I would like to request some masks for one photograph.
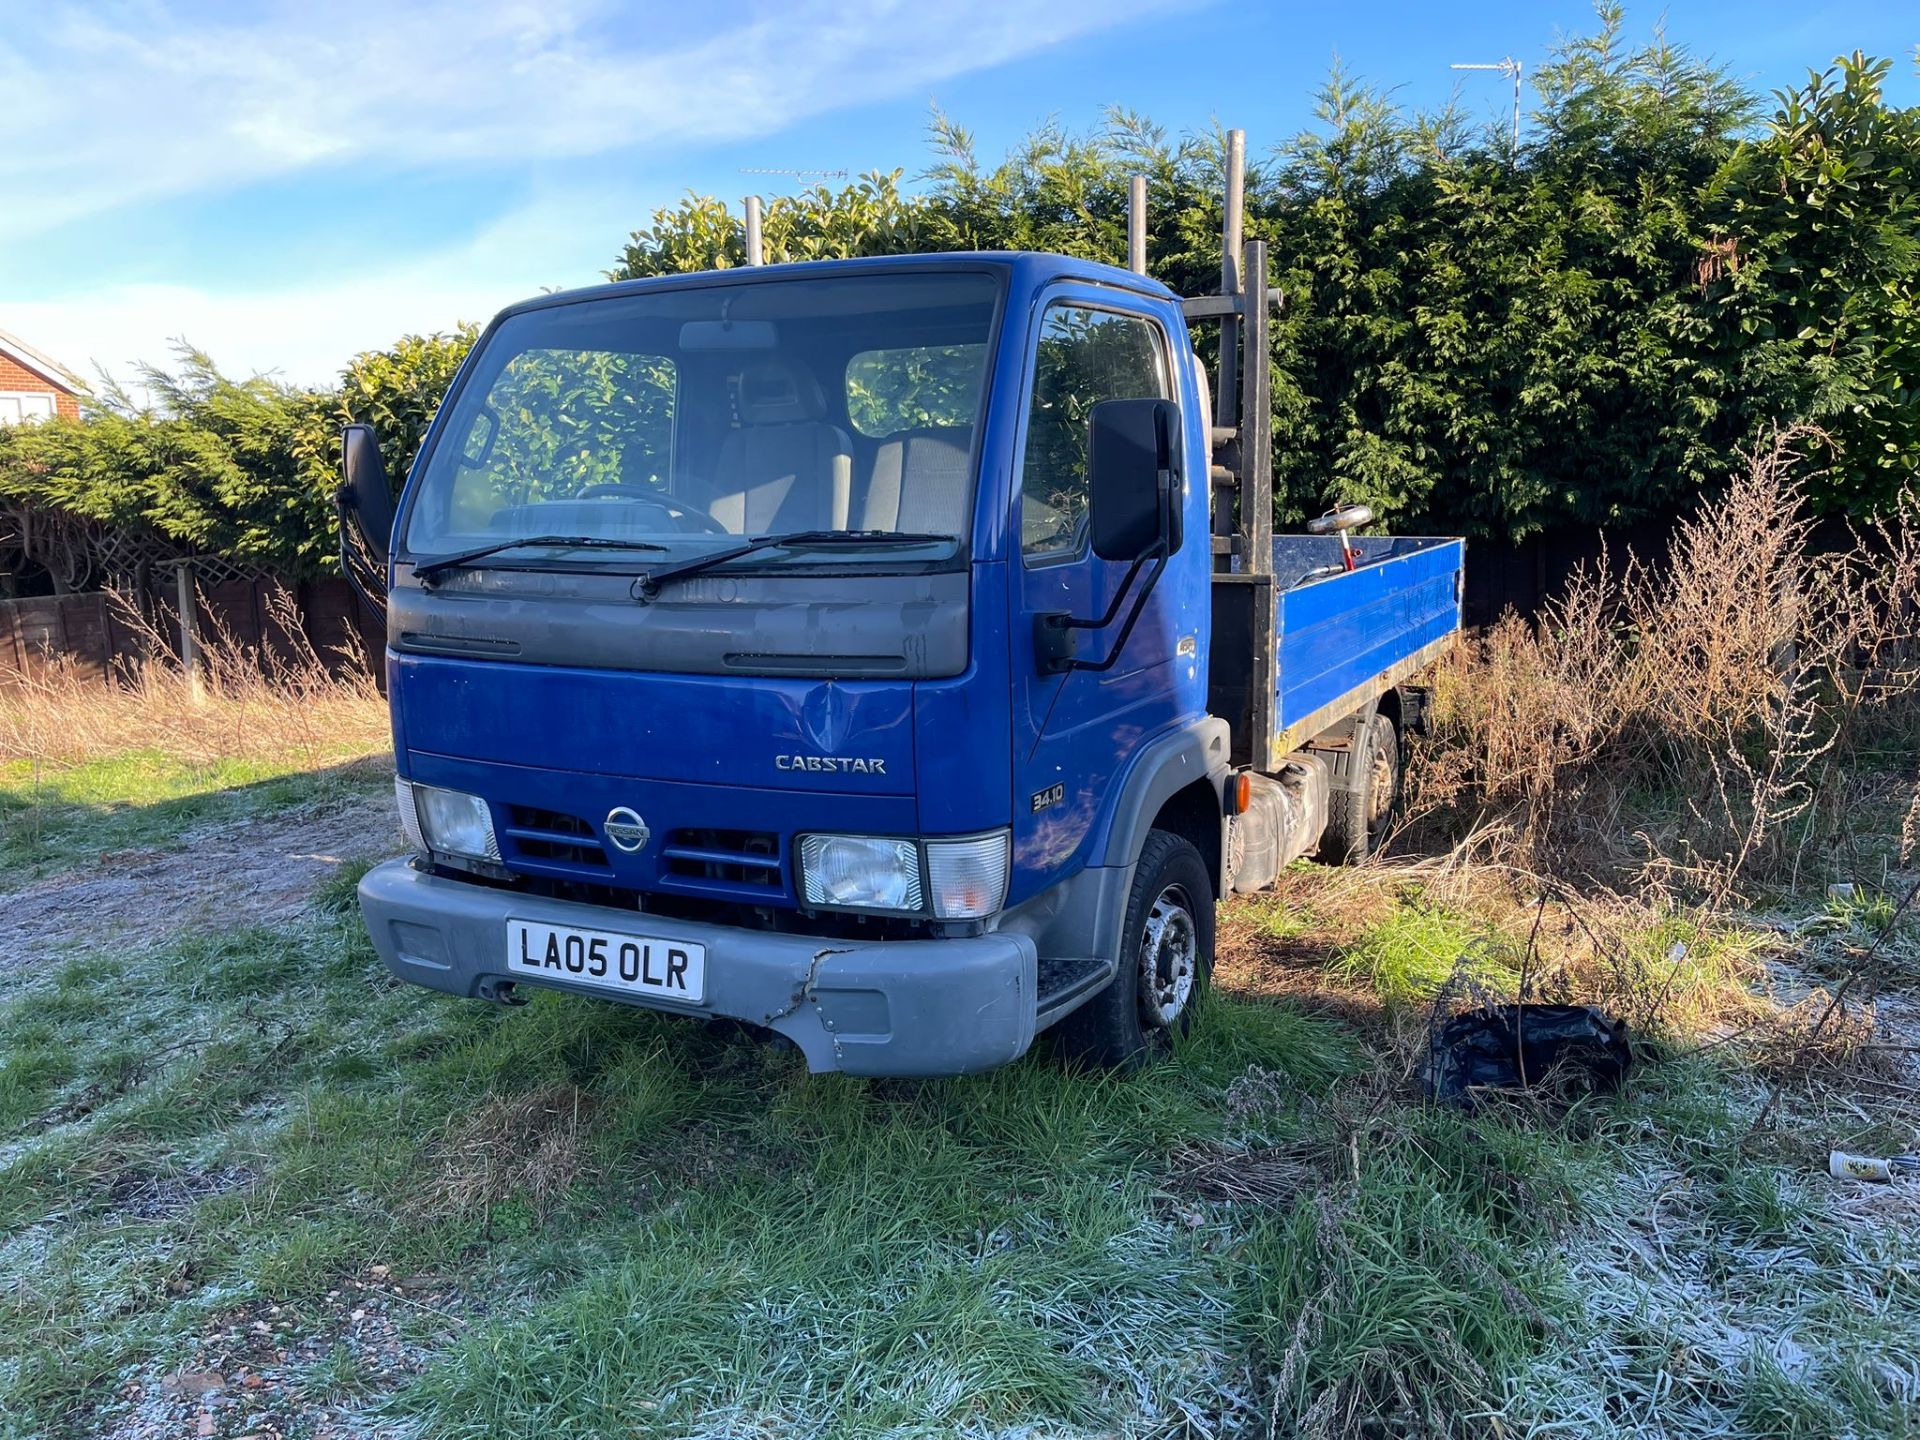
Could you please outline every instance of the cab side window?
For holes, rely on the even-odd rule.
[[[1141,317],[1058,301],[1045,311],[1038,346],[1022,468],[1021,521],[1022,551],[1031,560],[1076,554],[1082,547],[1088,492],[1088,449],[1092,408],[1111,399],[1169,398],[1164,352],[1156,325]]]

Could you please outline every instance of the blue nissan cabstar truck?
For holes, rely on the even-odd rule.
[[[511,1005],[538,985],[694,1017],[728,1017],[787,1037],[815,1070],[918,1076],[979,1071],[1017,1058],[1046,1030],[1064,1052],[1107,1066],[1139,1063],[1185,1027],[1209,976],[1219,898],[1265,886],[1292,857],[1365,855],[1396,807],[1403,732],[1421,721],[1420,675],[1459,627],[1460,541],[1353,536],[1366,511],[1350,506],[1299,535],[1272,534],[1265,252],[1239,244],[1231,202],[1222,294],[1184,301],[1142,273],[1045,254],[958,254],[758,266],[555,293],[508,308],[485,330],[441,406],[396,506],[372,431],[344,435],[342,507],[359,534],[362,581],[383,583],[400,823],[414,853],[373,868],[359,886],[364,918],[384,964],[417,985]],[[1188,325],[1221,324],[1217,380],[1197,360]]]

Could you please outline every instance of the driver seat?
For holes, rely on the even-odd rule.
[[[731,534],[752,535],[797,530],[847,528],[851,494],[852,448],[848,434],[824,420],[826,398],[815,378],[784,360],[770,360],[747,366],[738,378],[737,411],[740,426],[725,435],[717,459],[709,511]]]

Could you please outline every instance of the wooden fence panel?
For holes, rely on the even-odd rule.
[[[111,670],[112,652],[108,629],[106,596],[94,593],[0,601],[0,666],[14,674],[40,678],[65,669],[105,681]]]
[[[67,664],[79,673],[105,682],[111,667],[111,654],[108,642],[105,597],[98,595],[63,597],[63,602],[79,601],[87,603],[62,603],[60,609],[61,641]]]
[[[176,597],[171,571],[157,582],[150,609],[156,621],[152,636],[123,611],[123,601],[98,592],[0,601],[0,686],[75,670],[104,684],[145,664],[155,637],[176,657],[178,652]],[[216,644],[222,636],[282,663],[303,661],[301,640],[287,634],[276,611],[275,591],[287,592],[307,647],[335,672],[357,667],[368,669],[382,682],[383,627],[340,579],[327,579],[291,585],[269,579],[197,585],[202,644]]]

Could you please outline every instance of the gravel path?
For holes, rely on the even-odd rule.
[[[53,875],[5,896],[0,905],[0,957],[14,977],[30,977],[52,969],[45,962],[64,951],[94,949],[108,943],[143,945],[160,943],[186,928],[267,924],[301,910],[321,884],[345,864],[397,853],[403,846],[388,793],[370,790],[363,795],[298,810],[186,832],[176,848],[109,853],[93,863]]]

